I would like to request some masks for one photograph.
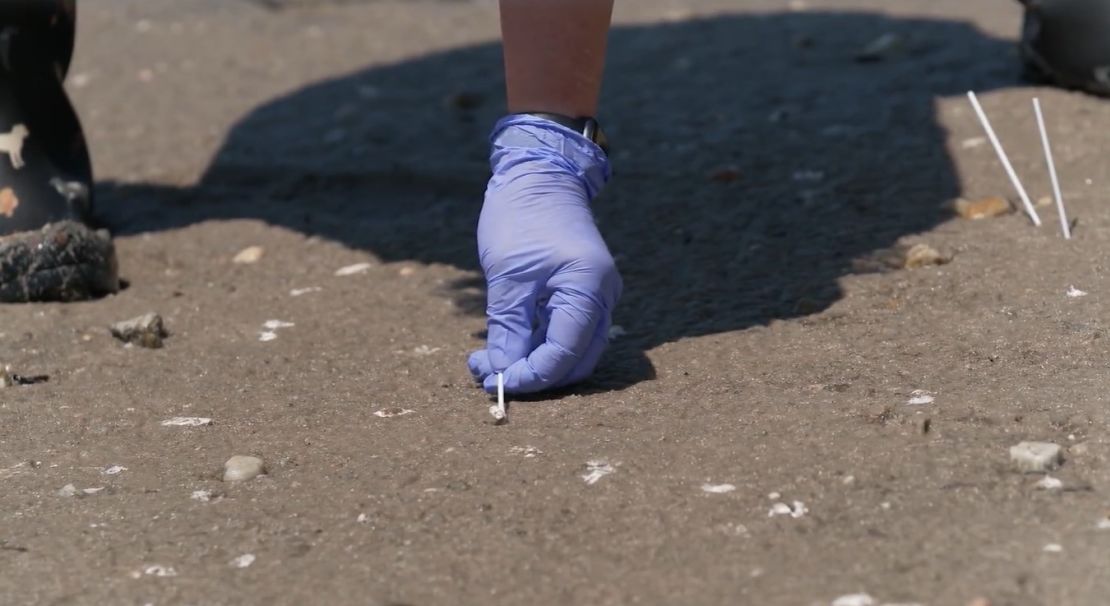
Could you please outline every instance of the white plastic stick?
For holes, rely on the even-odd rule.
[[[503,373],[497,373],[497,388],[498,408],[502,416],[505,416],[506,411],[505,408],[504,383]]]
[[[967,95],[987,135],[1002,163],[1005,170],[1021,199],[1026,212],[1030,217],[1035,226],[1041,226],[1041,221],[1026,192],[1014,170],[976,96],[973,91],[968,91]]]
[[[1062,196],[1052,153],[1040,103],[1038,98],[1033,99],[1034,108],[1046,159],[1050,175],[1054,196],[1063,234],[1066,240],[1071,238],[1070,227],[1067,219]]]
[[[489,412],[495,419],[499,423],[505,420],[507,416],[505,405],[504,390],[504,384],[503,373],[496,373],[497,377],[497,404],[490,406]]]

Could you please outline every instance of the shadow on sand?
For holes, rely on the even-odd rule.
[[[933,108],[936,97],[1016,85],[1020,72],[1009,41],[988,37],[967,23],[939,20],[898,19],[866,13],[807,12],[717,18],[613,29],[602,118],[614,147],[615,180],[595,205],[597,219],[620,266],[627,289],[614,321],[629,332],[614,344],[593,381],[578,390],[617,389],[655,376],[645,350],[681,338],[731,331],[819,312],[841,297],[837,279],[851,271],[851,260],[895,244],[901,237],[928,230],[947,218],[945,203],[959,194],[959,183]],[[251,218],[369,251],[387,261],[412,260],[477,270],[474,230],[486,177],[486,132],[503,110],[500,45],[489,44],[442,53],[317,83],[258,107],[235,125],[201,181],[190,188],[98,183],[98,218],[121,236],[173,228],[207,220]],[[879,62],[858,62],[853,56],[864,44],[888,32],[906,40],[901,53]],[[485,302],[463,295],[481,280],[457,284],[454,295],[469,313],[482,314]]]

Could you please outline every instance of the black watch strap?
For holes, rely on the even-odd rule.
[[[536,117],[553,122],[579,133],[597,145],[608,155],[609,151],[608,141],[597,120],[591,117],[572,117],[560,114],[544,112],[521,112],[521,114]]]

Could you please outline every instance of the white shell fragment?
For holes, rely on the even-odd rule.
[[[263,460],[257,457],[236,455],[231,457],[225,464],[225,471],[223,477],[224,482],[236,482],[249,480],[265,472]]]
[[[298,297],[309,293],[318,292],[322,291],[322,288],[317,286],[313,286],[309,287],[291,289],[288,294],[292,297]]]
[[[1043,552],[1054,553],[1060,553],[1063,551],[1063,547],[1059,544],[1052,543],[1046,544],[1043,548]]]
[[[148,576],[163,577],[174,577],[178,575],[175,568],[158,565],[149,565],[143,568],[143,573]]]
[[[1089,294],[1087,292],[1079,289],[1074,286],[1069,286],[1066,292],[1066,296],[1070,298],[1076,298],[1086,296]]]
[[[1056,478],[1046,475],[1035,484],[1036,488],[1051,491],[1063,489],[1063,482]]]
[[[72,484],[67,484],[56,492],[57,496],[69,498],[70,497],[80,497],[94,495],[104,490],[104,487],[87,488],[83,489],[78,489]]]
[[[411,414],[416,412],[410,409],[396,408],[391,408],[389,409],[385,409],[379,410],[373,413],[376,416],[383,418],[389,418]]]
[[[283,321],[274,319],[275,320],[268,320],[264,322],[263,327],[269,330],[277,330],[275,329],[294,327],[295,325],[294,323],[288,322]]]
[[[591,460],[586,463],[587,473],[581,476],[587,485],[592,485],[599,481],[604,476],[614,473],[615,469],[610,463],[604,460]]]
[[[934,402],[935,398],[933,394],[927,391],[918,389],[911,392],[910,397],[906,404],[912,406],[929,404]]]
[[[113,465],[103,469],[101,472],[104,475],[117,475],[123,472],[128,470],[128,468],[118,465]]]
[[[190,499],[198,501],[203,502],[208,502],[212,499],[213,493],[209,490],[196,490],[191,493]]]
[[[524,458],[534,458],[545,453],[543,451],[533,446],[527,445],[529,446],[514,446],[509,449],[510,454],[514,454],[523,455]]]
[[[725,494],[733,491],[737,488],[732,484],[712,484],[706,483],[701,486],[701,490],[707,493],[716,494]]]
[[[973,137],[963,140],[961,143],[961,149],[971,149],[979,147],[988,142],[985,137]]]
[[[1045,472],[1056,468],[1061,463],[1061,447],[1055,443],[1037,442],[1022,442],[1010,448],[1010,458],[1020,471],[1027,472]]]
[[[844,595],[837,598],[831,603],[831,606],[877,606],[878,602],[868,594],[863,593],[852,594]]]
[[[367,262],[363,262],[342,267],[335,272],[335,276],[347,276],[365,272],[372,267],[372,264]]]
[[[200,417],[173,417],[173,418],[165,420],[160,423],[163,426],[185,426],[189,427],[206,426],[210,425],[212,422],[212,418]]]
[[[243,569],[252,565],[256,559],[255,554],[246,553],[235,558],[229,564],[234,568]]]
[[[273,341],[277,338],[277,329],[295,327],[294,323],[274,319],[263,322],[263,328],[267,330],[259,332],[259,340],[263,342]]]
[[[251,264],[255,263],[261,259],[264,253],[264,249],[260,246],[249,246],[242,250],[233,257],[232,262],[238,264]]]
[[[787,515],[795,519],[801,518],[807,514],[808,510],[803,502],[795,500],[791,505],[781,502],[773,504],[769,512],[768,517],[773,517]]]

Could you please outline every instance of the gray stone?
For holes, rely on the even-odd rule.
[[[131,343],[148,348],[161,348],[163,344],[163,339],[168,336],[164,328],[163,321],[158,314],[151,312],[141,316],[117,323],[111,326],[111,334],[125,343]]]
[[[230,458],[225,464],[225,468],[223,479],[226,482],[233,482],[249,480],[265,472],[263,459],[257,457],[236,455]]]
[[[1010,448],[1010,458],[1019,470],[1025,472],[1044,472],[1057,468],[1062,461],[1061,447],[1055,443],[1035,442],[1022,442]]]

